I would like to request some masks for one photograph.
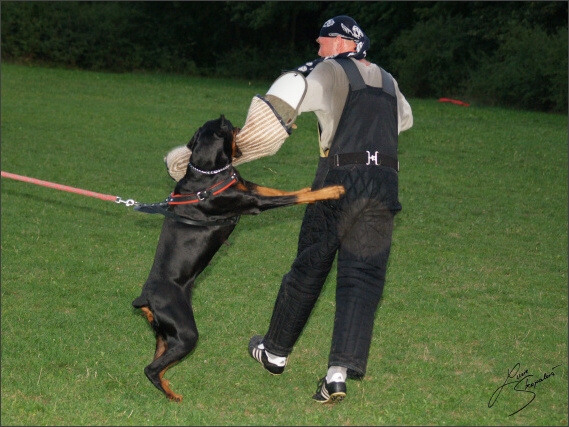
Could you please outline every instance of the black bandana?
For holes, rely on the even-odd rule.
[[[352,17],[341,15],[330,19],[324,23],[320,31],[319,37],[334,37],[339,36],[345,39],[353,40],[356,44],[356,52],[347,52],[336,55],[315,59],[293,69],[292,71],[297,71],[306,76],[312,71],[317,64],[327,59],[340,58],[349,58],[362,59],[366,57],[367,51],[370,47],[370,40],[361,29]]]

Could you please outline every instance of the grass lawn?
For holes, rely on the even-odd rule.
[[[331,276],[282,377],[269,376],[246,352],[250,336],[265,333],[280,281],[292,263],[304,207],[294,206],[242,217],[238,227],[197,281],[193,302],[201,339],[193,354],[166,373],[175,391],[185,396],[181,403],[170,402],[144,377],[143,368],[153,359],[154,337],[142,314],[131,307],[151,267],[163,217],[142,214],[122,205],[3,178],[1,182],[2,234],[1,333],[1,424],[11,425],[568,425],[567,343],[568,204],[568,137],[566,116],[410,99],[416,125],[400,137],[400,200],[404,209],[397,217],[384,297],[377,314],[367,376],[361,381],[348,381],[348,398],[337,406],[322,406],[310,400],[318,379],[325,374],[334,313],[335,272]],[[271,83],[195,78],[156,74],[117,74],[18,66],[2,63],[1,170],[146,203],[164,200],[174,186],[161,159],[171,148],[186,143],[201,124],[224,113],[237,127],[243,125],[252,96],[265,93]],[[317,164],[316,119],[311,113],[298,117],[298,127],[276,155],[238,166],[243,177],[260,184],[290,190],[310,185]]]

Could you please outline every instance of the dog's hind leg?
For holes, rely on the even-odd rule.
[[[156,342],[156,348],[155,352],[154,359],[155,360],[162,356],[167,349],[168,348],[167,343],[161,336],[157,335]]]
[[[174,363],[164,368],[158,375],[159,387],[155,381],[155,377],[145,370],[147,376],[156,387],[165,393],[168,398],[174,401],[178,402],[182,400],[183,396],[176,393],[172,391],[169,385],[169,381],[163,377],[167,369],[169,369]],[[158,359],[163,356],[166,351],[168,347],[167,343],[161,336],[157,335],[156,342],[156,349],[154,357],[154,361]]]
[[[155,352],[154,359],[155,360],[163,355],[163,354],[167,349],[167,344],[165,340],[161,336],[157,334],[156,337],[156,348]],[[141,308],[141,310],[147,318],[148,322],[152,324],[154,317],[150,309],[146,306]]]
[[[169,381],[163,378],[165,373],[170,367],[178,362],[191,352],[196,346],[198,338],[197,330],[193,331],[187,331],[184,337],[180,337],[181,340],[169,345],[160,335],[157,336],[156,351],[154,361],[145,367],[144,371],[148,379],[161,391],[170,399],[178,402],[182,400],[182,396],[172,391],[169,384]]]
[[[173,365],[169,365],[163,370],[159,373],[159,377],[163,391],[169,399],[174,401],[179,402],[183,399],[183,396],[172,391],[169,385],[169,381],[168,380],[163,378],[164,375],[167,369],[168,369]]]
[[[167,397],[174,401],[182,401],[182,396],[173,392],[169,386],[169,381],[163,378],[166,370],[175,363],[173,363],[165,368],[158,374],[158,378],[153,374],[153,370],[149,370],[145,369],[145,373],[149,379],[157,388],[165,393]],[[155,361],[164,355],[168,347],[167,343],[157,332],[156,337],[156,347],[153,361]],[[154,320],[154,316],[152,312],[148,307],[144,306],[141,310],[151,325]],[[146,368],[150,368],[150,364],[149,366]]]
[[[155,360],[161,356],[167,349],[167,343],[160,335],[156,334],[156,348],[155,352],[154,359]],[[151,311],[148,307],[144,306],[145,307],[141,307],[141,310],[146,317],[149,323],[152,324],[154,317]]]

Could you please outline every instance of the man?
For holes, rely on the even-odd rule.
[[[413,123],[411,108],[390,74],[364,59],[371,42],[353,19],[347,16],[337,16],[327,21],[322,27],[318,38],[320,58],[296,69],[307,74],[307,93],[299,108],[299,113],[313,111],[318,119],[321,156],[312,189],[332,184],[345,185],[346,193],[340,200],[320,202],[307,206],[300,232],[297,255],[290,270],[283,278],[267,333],[252,337],[249,344],[249,354],[271,373],[277,375],[283,372],[290,354],[309,317],[337,255],[336,309],[327,375],[320,381],[313,399],[322,403],[334,403],[346,397],[346,378],[363,378],[366,371],[375,313],[382,294],[391,244],[394,217],[401,208],[398,198],[398,171],[397,148],[399,132],[409,129]]]

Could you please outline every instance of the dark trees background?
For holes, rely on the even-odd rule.
[[[393,73],[406,97],[462,97],[471,102],[553,112],[567,112],[568,3],[563,1],[511,2],[446,1],[438,2],[378,2],[242,1],[78,2],[60,1],[23,2],[1,1],[2,61],[117,72],[156,71],[193,75],[273,80],[282,72],[316,57],[317,47],[315,40],[323,22],[334,15],[347,14],[355,18],[371,40],[369,59]]]

